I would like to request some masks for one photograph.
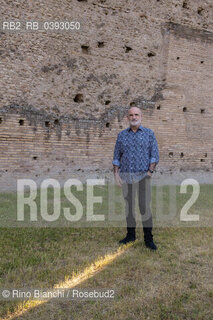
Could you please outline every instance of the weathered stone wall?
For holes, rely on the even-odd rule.
[[[111,168],[112,155],[117,133],[128,125],[125,116],[128,106],[133,105],[139,106],[143,112],[143,125],[154,130],[159,143],[161,161],[158,167],[158,171],[181,170],[211,170],[213,166],[213,106],[213,81],[212,64],[213,48],[212,1],[184,0],[103,1],[76,1],[58,1],[52,0],[47,3],[40,1],[4,1],[1,7],[1,21],[80,21],[81,27],[80,31],[16,32],[0,31],[0,164],[1,172],[40,175],[53,171],[66,172],[68,167],[74,170],[90,169],[99,170]]]

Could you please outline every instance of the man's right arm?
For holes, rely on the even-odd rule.
[[[121,187],[122,181],[119,175],[120,162],[122,154],[121,149],[121,143],[119,133],[118,135],[115,146],[114,152],[113,163],[112,161],[113,166],[113,170],[116,183],[119,187],[120,185]]]
[[[113,166],[114,176],[116,184],[116,186],[117,184],[120,188],[123,182],[121,178],[120,179],[119,171],[119,167],[114,165]]]

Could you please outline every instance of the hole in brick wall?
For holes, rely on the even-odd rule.
[[[187,111],[187,107],[183,107],[183,112],[186,112]]]
[[[173,156],[173,152],[169,152],[169,157],[172,158]]]
[[[6,172],[8,172],[7,168],[5,171]]]
[[[22,126],[24,125],[24,120],[22,119],[19,120],[19,125]]]
[[[132,50],[132,48],[128,46],[125,46],[125,52],[127,53]]]
[[[54,122],[55,125],[58,125],[59,124],[59,120],[57,119],[55,119]]]
[[[148,53],[147,56],[150,57],[156,56],[156,53],[151,51],[151,52]]]
[[[178,60],[181,58],[179,57],[175,58]]]
[[[110,123],[108,121],[106,124],[107,129],[108,128],[110,127]]]
[[[50,126],[50,122],[49,121],[45,121],[45,127],[49,127]]]
[[[200,109],[201,114],[202,113],[205,113],[205,109]]]
[[[37,156],[33,156],[33,160],[37,160]]]
[[[160,110],[161,108],[161,106],[159,104],[157,107],[157,110]]]
[[[106,105],[110,104],[111,101],[110,100],[106,100],[105,102],[105,106]]]
[[[80,103],[84,102],[83,95],[84,94],[77,94],[73,100],[75,101],[73,102]]]
[[[121,125],[118,127],[121,129],[124,127]]]
[[[184,157],[184,153],[182,152],[181,151],[180,157],[183,158]]]
[[[200,162],[205,162],[205,159],[200,159]]]
[[[203,62],[205,61],[200,61],[201,64],[205,63]]]
[[[183,1],[182,7],[188,9],[188,5],[187,1]]]
[[[130,103],[130,107],[132,107],[136,106],[136,103],[134,101]]]
[[[205,152],[204,157],[207,157],[207,153],[206,154]]]
[[[197,10],[197,13],[200,15],[202,15],[202,13],[204,9],[201,7],[200,6]]]
[[[2,122],[2,118],[0,116],[0,125]]]
[[[87,0],[76,0],[79,2],[87,2]]]
[[[104,47],[104,42],[98,42],[98,47],[100,48]]]
[[[143,13],[142,14],[141,12],[140,17],[143,18],[147,19],[147,15]],[[147,49],[147,48],[146,47],[146,49]]]
[[[88,54],[89,52],[89,46],[85,45],[83,45],[81,46],[82,52],[83,53]]]

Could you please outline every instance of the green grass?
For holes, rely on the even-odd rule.
[[[122,254],[91,277],[78,285],[78,288],[100,289],[115,288],[115,300],[77,301],[49,301],[42,305],[32,308],[32,304],[12,301],[6,302],[0,301],[0,319],[7,318],[10,314],[13,319],[98,319],[110,319],[115,318],[119,320],[142,319],[213,319],[212,307],[213,297],[212,271],[213,243],[212,239],[213,233],[211,227],[206,228],[186,223],[187,229],[180,223],[175,227],[158,227],[153,230],[154,238],[159,248],[157,252],[153,253],[146,249],[143,243],[142,228],[137,229],[137,241]],[[50,288],[57,284],[71,279],[83,271],[96,261],[107,254],[115,252],[119,248],[117,243],[125,234],[125,228],[113,227],[91,228],[74,228],[70,226],[66,228],[51,228],[47,227],[39,228],[1,228],[0,237],[0,288],[13,287],[22,288],[27,287]],[[200,197],[190,210],[190,214],[199,212],[202,223],[210,222],[212,217],[213,186],[202,185]],[[0,213],[3,217],[2,221],[15,221],[12,212],[16,207],[16,194],[2,193],[0,197],[1,204]],[[192,191],[189,187],[188,194],[177,194],[177,213],[190,197]],[[157,191],[162,193],[164,200],[163,204],[165,214],[168,214],[169,207],[168,194],[168,186]],[[153,186],[153,198],[152,207],[154,215],[156,206],[156,190]],[[107,198],[107,191],[100,187],[96,194]],[[97,214],[101,208],[97,204]],[[138,227],[142,227],[139,220]],[[81,197],[84,201],[85,194]],[[23,314],[17,313],[23,310]]]
[[[90,197],[84,184],[83,190],[77,191],[76,187],[72,186],[71,191],[78,202],[80,211],[82,210],[82,214],[77,221],[71,221],[65,217],[64,211],[67,207],[70,211],[70,216],[75,217],[77,208],[73,200],[69,200],[65,195],[63,189],[59,190],[59,198],[55,196],[52,188],[48,188],[48,193],[47,200],[48,204],[47,209],[49,217],[54,213],[54,200],[60,201],[59,217],[52,221],[48,221],[42,216],[42,212],[40,190],[37,191],[37,196],[35,200],[37,210],[36,215],[36,221],[32,221],[32,217],[29,205],[24,205],[24,221],[18,221],[17,216],[17,197],[16,193],[4,193],[0,194],[0,200],[1,204],[0,211],[0,225],[3,227],[39,227],[105,227],[125,227],[126,224],[124,212],[125,205],[122,195],[121,189],[112,185],[107,185],[103,186],[94,186],[94,196],[101,198],[101,203],[94,203],[93,215],[96,221],[91,221],[88,213],[89,211],[88,206]],[[201,185],[198,199],[187,208],[185,210],[189,218],[193,215],[199,215],[199,221],[181,221],[181,211],[187,204],[193,194],[193,190],[192,186],[188,186],[187,193],[180,193],[180,186],[166,186],[160,187],[152,186],[152,209],[154,222],[156,227],[166,227],[173,226],[180,227],[184,226],[193,227],[213,227],[213,196],[213,185]],[[136,207],[136,219],[140,224],[141,218],[137,204]],[[25,197],[29,197],[29,192],[26,192]]]

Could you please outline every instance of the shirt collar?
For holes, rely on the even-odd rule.
[[[138,128],[138,130],[142,130],[141,131],[143,130],[143,126],[141,124]],[[129,132],[131,129],[131,127],[129,127],[128,130]]]

